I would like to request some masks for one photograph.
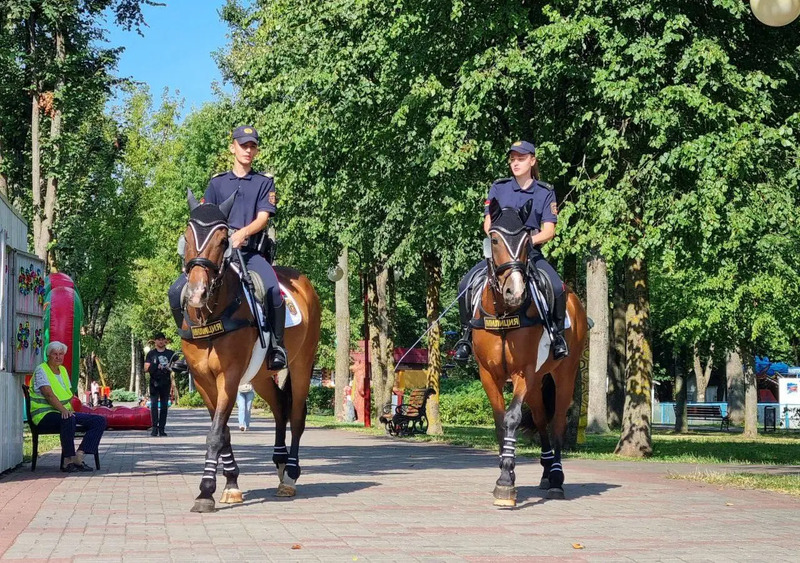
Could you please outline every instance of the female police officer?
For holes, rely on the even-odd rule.
[[[488,236],[491,225],[491,218],[489,212],[489,203],[493,198],[497,200],[501,208],[521,209],[529,200],[533,200],[533,208],[526,225],[531,231],[531,242],[534,250],[529,254],[529,260],[539,269],[545,271],[554,289],[555,305],[553,315],[556,333],[552,347],[554,359],[564,358],[568,353],[566,342],[563,337],[566,314],[566,304],[567,296],[563,282],[553,268],[542,255],[540,247],[554,237],[558,210],[554,191],[551,185],[538,180],[538,163],[535,156],[535,148],[532,143],[525,141],[516,141],[510,148],[508,152],[509,163],[513,176],[494,181],[485,204],[484,230]],[[455,361],[463,362],[468,359],[471,351],[470,337],[471,333],[469,322],[472,316],[471,304],[467,303],[463,291],[475,273],[487,267],[485,261],[480,261],[459,283],[459,307],[463,336],[456,345],[454,356]]]
[[[233,130],[229,149],[235,158],[232,170],[215,175],[209,182],[204,198],[205,203],[220,204],[236,193],[228,219],[229,227],[235,230],[228,241],[232,249],[241,248],[248,270],[258,273],[264,283],[267,293],[264,304],[275,340],[268,361],[268,368],[278,370],[286,367],[287,357],[283,342],[286,309],[275,272],[268,262],[257,250],[258,235],[266,228],[270,217],[276,213],[275,187],[272,177],[252,171],[252,163],[258,152],[259,135],[253,126],[240,126]],[[186,282],[186,275],[182,274],[169,291],[170,304],[178,327],[182,324],[182,304],[180,300],[181,291]]]

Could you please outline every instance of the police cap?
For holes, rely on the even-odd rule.
[[[535,154],[535,147],[533,143],[524,140],[520,140],[513,143],[507,152],[509,153],[513,151],[522,154]]]
[[[244,125],[236,128],[232,131],[232,138],[240,144],[244,144],[248,142],[254,142],[257,146],[259,143],[259,137],[258,133],[254,127],[249,125]]]

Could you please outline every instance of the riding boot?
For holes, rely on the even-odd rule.
[[[472,353],[471,335],[472,329],[468,324],[463,330],[462,336],[455,346],[453,358],[455,362],[462,364],[466,363]]]
[[[272,370],[280,370],[286,368],[288,363],[288,357],[284,345],[284,336],[286,312],[286,304],[283,299],[278,307],[270,307],[272,313],[270,321],[273,337],[272,345],[268,360],[268,368]]]
[[[565,329],[567,292],[565,291],[555,299],[553,314],[554,327],[555,332],[552,349],[554,359],[560,359],[566,357],[569,353],[567,344],[563,334]]]

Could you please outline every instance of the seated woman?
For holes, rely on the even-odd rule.
[[[98,452],[99,443],[106,426],[106,420],[103,416],[78,412],[74,412],[71,402],[73,395],[71,390],[69,374],[63,364],[64,358],[68,348],[65,344],[54,340],[46,348],[47,361],[39,365],[34,372],[33,381],[30,392],[32,422],[43,432],[59,432],[64,463],[61,469],[67,473],[93,471],[83,460],[85,454],[94,454]],[[77,424],[85,428],[85,435],[77,452],[74,443]]]

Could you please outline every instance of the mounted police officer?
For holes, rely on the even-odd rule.
[[[533,144],[526,141],[517,141],[508,149],[508,160],[513,177],[496,180],[491,187],[486,202],[483,228],[488,237],[491,224],[491,217],[489,211],[489,204],[492,199],[496,199],[501,208],[521,209],[528,201],[533,201],[533,207],[526,224],[530,231],[530,240],[533,248],[529,255],[529,262],[546,274],[552,284],[554,295],[554,309],[552,313],[555,335],[552,346],[554,359],[564,358],[568,353],[567,345],[563,335],[565,325],[567,296],[564,284],[554,269],[542,255],[541,246],[554,237],[558,211],[555,194],[552,185],[539,180],[538,165]],[[459,309],[463,335],[456,345],[454,359],[459,362],[466,362],[471,352],[471,332],[472,304],[467,302],[467,296],[462,294],[476,273],[486,268],[486,261],[480,261],[459,283]]]
[[[286,309],[275,272],[261,252],[266,238],[265,230],[270,218],[277,212],[274,179],[268,174],[252,172],[252,163],[259,151],[259,135],[253,126],[240,126],[232,131],[232,140],[229,149],[234,157],[233,169],[216,175],[210,179],[203,202],[219,205],[235,194],[233,205],[228,217],[229,227],[234,230],[228,241],[233,249],[241,248],[248,271],[257,273],[264,282],[265,289],[264,306],[274,338],[271,352],[268,359],[268,369],[279,370],[287,366],[287,354],[283,343]],[[183,320],[183,305],[180,299],[182,290],[187,280],[184,272],[169,290],[170,305],[177,324],[181,327]]]

